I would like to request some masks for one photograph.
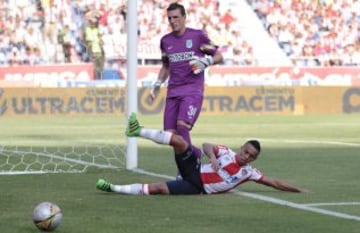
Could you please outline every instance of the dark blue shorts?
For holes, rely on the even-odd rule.
[[[170,194],[174,195],[181,194],[200,194],[205,193],[203,187],[201,180],[200,171],[200,164],[201,166],[200,160],[193,151],[192,147],[188,147],[188,149],[182,154],[175,155],[176,163],[183,180],[179,180],[169,181],[167,183],[168,189],[169,187]]]

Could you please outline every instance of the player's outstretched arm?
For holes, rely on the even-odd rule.
[[[168,79],[170,71],[169,72],[169,67],[165,65],[163,65],[160,70],[159,73],[158,78],[152,85],[150,89],[149,100],[152,103],[155,99],[157,97],[158,93],[160,90],[161,85]]]
[[[282,191],[291,192],[309,193],[310,191],[305,189],[294,186],[286,182],[279,179],[273,178],[271,178],[264,176],[262,179],[257,182],[258,183],[268,186],[269,186]]]
[[[203,142],[202,147],[204,153],[209,159],[212,165],[212,168],[216,171],[218,170],[219,166],[216,158],[215,151],[215,145],[211,143],[204,143]]]

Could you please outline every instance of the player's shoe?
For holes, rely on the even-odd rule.
[[[129,119],[128,124],[126,131],[126,135],[129,137],[136,137],[140,135],[140,132],[142,127],[140,126],[135,113],[132,113]]]
[[[109,182],[103,179],[99,179],[96,184],[96,188],[100,190],[108,192],[112,192],[111,186],[113,185]]]

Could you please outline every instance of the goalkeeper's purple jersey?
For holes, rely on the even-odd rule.
[[[218,47],[212,43],[208,37],[203,31],[190,28],[187,28],[184,34],[180,36],[175,36],[173,32],[169,33],[162,37],[160,44],[160,48],[162,53],[162,61],[164,65],[168,65],[170,70],[170,76],[168,80],[168,87],[167,96],[169,97],[191,95],[203,95],[204,87],[204,71],[197,75],[194,74],[189,64],[189,62],[193,56],[203,57],[206,55],[214,55]]]

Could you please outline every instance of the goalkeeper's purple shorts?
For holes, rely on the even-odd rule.
[[[187,96],[167,97],[166,100],[164,114],[164,130],[171,130],[169,129],[176,130],[177,128],[177,120],[182,120],[193,126],[198,118],[202,108],[203,96],[195,95],[190,95],[192,96]]]

